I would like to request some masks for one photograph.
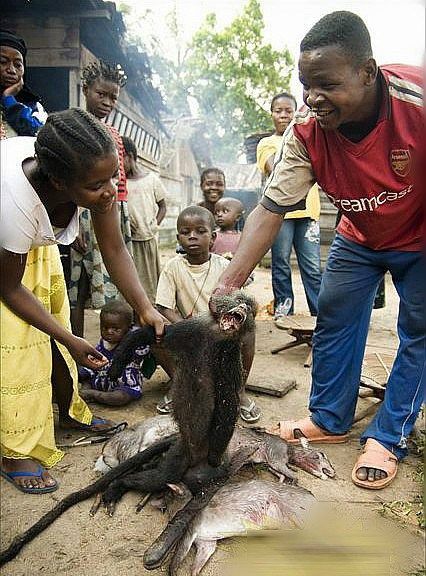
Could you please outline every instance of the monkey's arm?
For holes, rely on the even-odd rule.
[[[141,346],[151,345],[156,342],[154,329],[150,326],[144,326],[132,331],[127,335],[123,339],[116,349],[108,375],[111,380],[117,380],[131,361],[133,357],[135,349]]]
[[[219,466],[223,455],[233,434],[238,416],[239,404],[239,391],[243,382],[240,343],[233,341],[216,343],[212,365],[215,384],[215,404],[209,436],[209,444],[208,463],[213,466]]]
[[[162,315],[173,324],[183,319],[182,315],[176,310],[173,310],[157,304],[157,308]]]

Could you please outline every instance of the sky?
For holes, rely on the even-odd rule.
[[[392,63],[403,63],[421,65],[423,56],[425,40],[425,13],[423,0],[325,0],[260,0],[265,23],[264,40],[280,50],[287,46],[296,64],[298,59],[300,41],[313,24],[324,15],[335,10],[349,10],[358,14],[366,23],[371,35],[374,55],[379,64]],[[189,42],[193,34],[200,26],[209,12],[216,13],[219,28],[226,26],[241,12],[245,4],[245,0],[124,0],[127,5],[131,6],[135,13],[149,9],[150,13],[146,19],[146,25],[155,28],[157,35],[161,37],[164,50],[170,54],[173,45],[167,38],[166,17],[176,3],[179,28],[182,36],[182,43]],[[300,102],[301,96],[301,89],[296,72],[292,74],[291,89]]]

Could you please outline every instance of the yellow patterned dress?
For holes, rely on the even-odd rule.
[[[0,311],[1,331],[1,452],[4,457],[19,459],[32,458],[38,461],[45,467],[53,467],[63,456],[63,452],[56,448],[54,434],[51,379],[52,363],[50,337],[18,317],[2,302]],[[69,328],[69,306],[63,273],[57,245],[50,245],[31,249],[27,256],[27,262],[22,282],[62,326]],[[83,423],[90,424],[93,415],[78,394],[76,365],[66,348],[56,343],[66,362],[73,380],[74,391],[69,412],[70,416]]]

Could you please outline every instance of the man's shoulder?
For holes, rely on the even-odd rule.
[[[423,81],[423,71],[421,67],[412,65],[402,64],[387,64],[379,66],[380,71],[384,74],[384,76],[388,79],[393,77],[415,82],[422,89]]]
[[[413,104],[419,108],[423,108],[423,72],[421,68],[417,66],[406,65],[402,64],[391,64],[379,67],[382,74],[385,80],[390,98],[401,103]]]

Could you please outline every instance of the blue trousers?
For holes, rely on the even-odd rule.
[[[361,444],[368,438],[374,438],[399,458],[406,454],[406,438],[410,434],[423,400],[426,381],[426,279],[424,255],[420,252],[375,251],[357,244],[337,235],[331,248],[320,291],[318,319],[313,341],[312,387],[309,406],[314,423],[330,432],[339,434],[347,432],[352,424],[357,401],[361,370],[372,307],[377,287],[385,272],[389,271],[400,299],[397,328],[399,339],[399,349],[386,387],[385,398],[376,415],[361,437]]]
[[[272,247],[272,283],[275,307],[289,298],[294,304],[294,296],[292,286],[290,258],[292,247],[294,247],[309,308],[312,315],[316,315],[318,308],[318,298],[321,282],[319,226],[309,218],[296,218],[294,219],[286,219],[283,223]],[[293,304],[289,312],[293,313],[294,309]]]

